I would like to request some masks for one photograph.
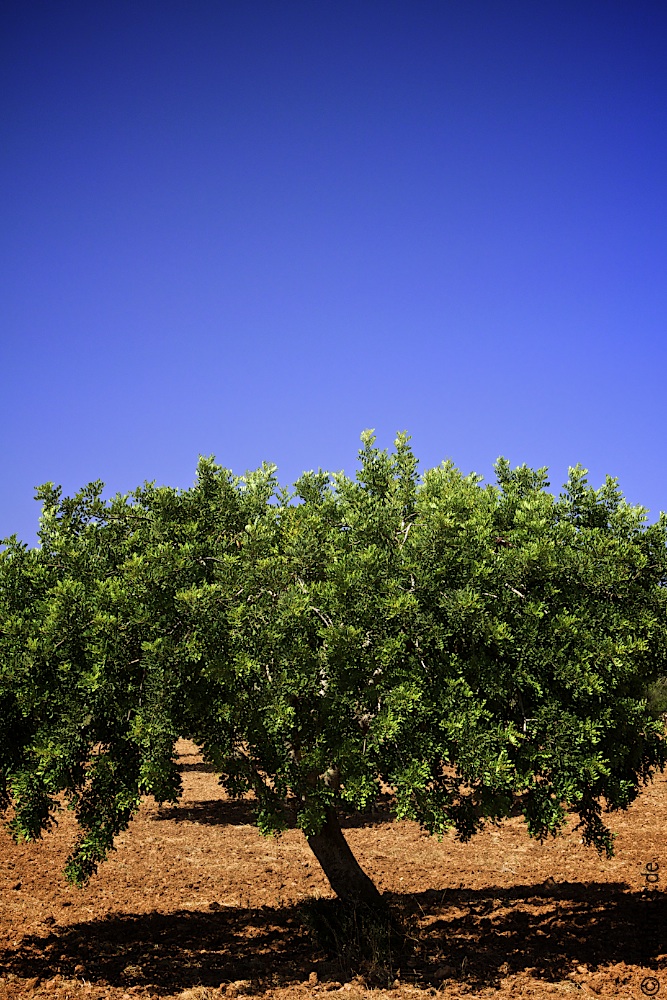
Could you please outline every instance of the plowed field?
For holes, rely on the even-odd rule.
[[[109,860],[83,891],[67,886],[61,868],[77,832],[69,814],[62,813],[57,829],[35,845],[15,846],[4,831],[0,834],[0,997],[116,999],[183,996],[183,1000],[205,1000],[247,994],[271,1000],[319,996],[336,990],[343,997],[508,997],[596,996],[607,998],[667,997],[667,775],[658,775],[629,811],[610,817],[617,835],[616,856],[609,862],[582,844],[573,822],[565,835],[542,845],[530,840],[519,818],[461,845],[450,836],[439,843],[410,822],[392,822],[387,807],[345,824],[345,834],[362,865],[401,911],[415,938],[415,955],[381,987],[358,978],[345,982],[339,966],[316,948],[303,921],[303,901],[332,894],[300,831],[292,828],[279,839],[263,839],[252,825],[248,804],[229,801],[190,743],[179,745],[186,793],[177,808],[161,808],[148,800]]]

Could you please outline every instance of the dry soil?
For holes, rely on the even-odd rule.
[[[467,997],[528,998],[579,996],[667,1000],[667,774],[658,775],[627,812],[609,816],[617,836],[615,857],[609,861],[583,845],[572,821],[563,837],[541,844],[530,839],[520,818],[483,832],[466,845],[449,836],[439,843],[410,822],[392,822],[388,801],[371,814],[344,822],[345,834],[361,864],[404,917],[414,939],[414,956],[391,969],[387,982],[350,976],[315,945],[303,920],[304,902],[333,895],[299,829],[289,829],[281,838],[265,839],[254,829],[249,803],[229,801],[191,743],[179,743],[185,790],[178,807],[160,807],[148,799],[111,856],[84,890],[67,886],[61,870],[77,832],[70,813],[62,812],[57,828],[34,845],[14,845],[4,830],[0,832],[0,998],[128,1000],[181,996],[182,1000],[214,1000],[246,994],[270,1000],[319,997],[334,992],[345,998]]]

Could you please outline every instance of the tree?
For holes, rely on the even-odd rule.
[[[446,463],[420,476],[406,436],[400,434],[390,455],[366,432],[356,479],[321,472],[304,474],[291,491],[280,488],[269,464],[241,478],[202,458],[193,488],[182,491],[150,485],[104,502],[99,481],[67,500],[51,484],[41,488],[40,548],[29,549],[12,537],[0,555],[0,702],[6,739],[0,743],[0,806],[13,806],[10,827],[16,837],[35,838],[52,821],[61,791],[75,811],[82,833],[66,868],[71,881],[86,881],[130,820],[144,794],[175,802],[181,787],[173,746],[179,735],[195,740],[231,795],[254,793],[257,826],[266,835],[283,830],[292,812],[338,897],[380,909],[382,898],[351,852],[340,829],[339,810],[364,810],[375,800],[383,781],[395,792],[396,816],[411,818],[439,837],[452,827],[464,841],[488,823],[521,811],[533,837],[558,834],[573,806],[585,841],[610,855],[614,841],[601,810],[626,808],[667,757],[663,727],[647,710],[646,687],[665,671],[667,636],[667,516],[648,526],[644,509],[627,505],[613,479],[595,491],[577,466],[560,497],[550,495],[545,471],[496,463],[497,484],[485,486]]]

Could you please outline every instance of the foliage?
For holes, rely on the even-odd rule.
[[[319,832],[329,805],[362,810],[373,802],[383,781],[396,792],[396,812],[440,836],[452,827],[465,840],[483,826],[520,809],[533,836],[544,838],[562,828],[568,805],[578,812],[584,841],[610,853],[613,845],[601,808],[626,808],[667,757],[662,726],[647,709],[646,688],[664,673],[667,647],[667,518],[648,526],[643,508],[628,505],[612,479],[595,491],[577,466],[559,497],[549,493],[546,472],[497,462],[495,486],[462,474],[448,461],[420,476],[406,435],[398,435],[393,454],[380,450],[366,432],[356,479],[321,472],[304,474],[291,491],[279,488],[272,465],[238,478],[209,459],[201,459],[193,488],[181,491],[151,484],[105,502],[99,481],[67,499],[51,483],[41,488],[40,547],[31,550],[12,537],[0,555],[0,807],[12,806],[10,827],[15,837],[32,839],[51,823],[61,791],[80,822],[81,836],[66,869],[73,882],[89,878],[147,794],[174,802],[181,791],[173,744],[179,735],[195,739],[232,796],[254,792],[258,828],[266,834],[284,828],[291,808],[306,836]]]
[[[648,686],[647,693],[647,698],[648,708],[651,714],[655,717],[663,717],[667,716],[667,676],[661,676],[653,683]]]

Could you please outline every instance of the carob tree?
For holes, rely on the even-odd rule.
[[[584,841],[610,854],[614,840],[601,811],[627,807],[667,757],[663,726],[647,709],[647,685],[664,672],[667,654],[667,517],[649,526],[643,508],[627,505],[612,479],[595,491],[577,466],[560,496],[549,494],[546,472],[497,462],[495,486],[444,463],[420,476],[406,435],[398,435],[392,454],[379,449],[367,431],[356,477],[308,472],[289,490],[279,488],[272,465],[240,477],[202,458],[193,488],[180,491],[151,484],[105,502],[99,481],[69,499],[50,484],[38,490],[43,507],[37,549],[8,538],[0,555],[0,800],[14,837],[33,839],[50,825],[63,791],[82,831],[65,871],[80,884],[95,871],[146,795],[177,802],[181,783],[173,747],[180,736],[194,739],[232,797],[252,793],[257,825],[265,835],[281,831],[293,815],[339,898],[382,910],[383,897],[355,859],[341,830],[340,811],[366,810],[385,784],[395,793],[395,816],[411,818],[439,837],[452,828],[465,841],[484,825],[521,811],[531,835],[542,839],[561,830],[569,806],[577,811]]]

